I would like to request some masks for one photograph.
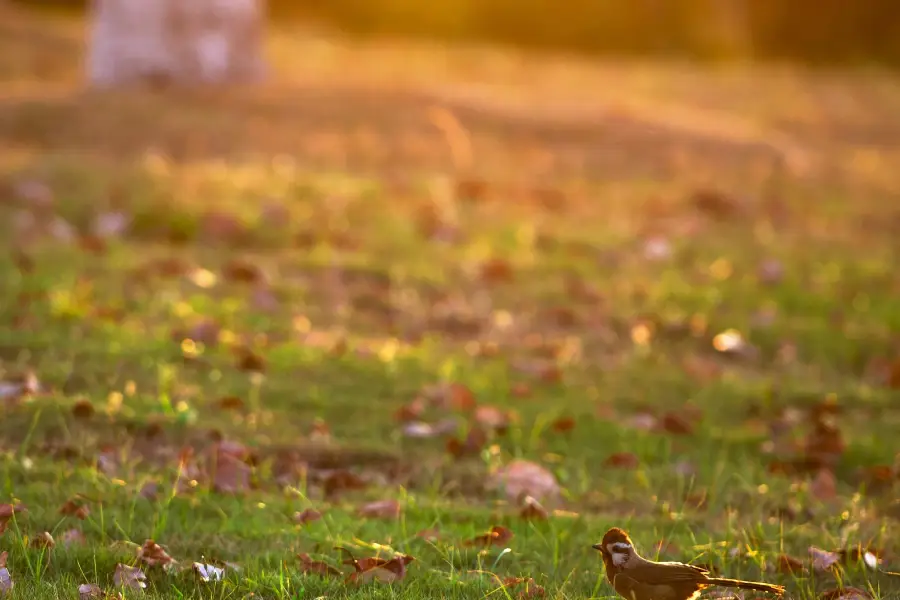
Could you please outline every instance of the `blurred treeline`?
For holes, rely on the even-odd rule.
[[[512,43],[528,47],[554,48],[608,54],[708,58],[752,58],[785,59],[810,63],[837,63],[862,62],[900,65],[900,0],[429,0],[268,0],[268,12],[274,21],[298,18],[313,19],[358,34],[395,34],[446,39],[473,39]],[[21,4],[84,8],[88,0],[15,0]]]

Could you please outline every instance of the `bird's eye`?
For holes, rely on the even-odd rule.
[[[613,544],[613,550],[617,552],[628,552],[632,547],[630,544],[622,542],[618,542]]]

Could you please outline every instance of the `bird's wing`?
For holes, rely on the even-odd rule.
[[[644,581],[632,575],[632,569],[615,574],[613,581],[613,586],[617,593],[627,600],[638,600],[648,598],[655,600],[679,600],[677,595],[678,590],[670,585],[656,583]]]
[[[672,563],[651,563],[644,565],[638,565],[627,569],[633,579],[653,584],[670,584],[693,582],[701,583],[707,579],[708,570],[697,566],[674,562]]]

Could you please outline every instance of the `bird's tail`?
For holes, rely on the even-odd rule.
[[[785,589],[783,586],[758,582],[753,582],[723,578],[709,578],[705,583],[726,587],[739,588],[771,593],[781,596],[784,594]]]

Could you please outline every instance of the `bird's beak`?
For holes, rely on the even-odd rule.
[[[599,551],[602,551],[603,549],[602,543],[597,543],[593,545],[592,544],[592,548]]]

